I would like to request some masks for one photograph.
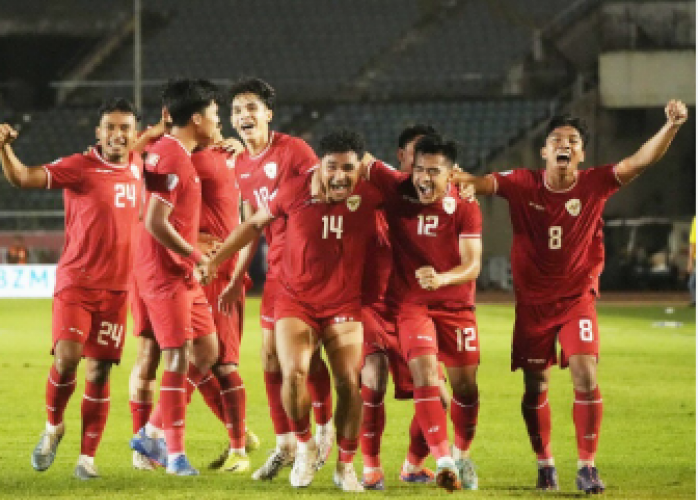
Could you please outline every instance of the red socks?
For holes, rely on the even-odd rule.
[[[230,438],[230,448],[239,449],[245,448],[245,419],[246,397],[245,387],[238,371],[233,371],[219,381],[221,389],[219,398],[223,403],[223,409],[226,427]]]
[[[423,435],[417,416],[414,413],[410,426],[409,433],[410,439],[407,459],[413,466],[421,466],[430,453],[430,449]]]
[[[132,417],[132,428],[134,435],[148,422],[153,406],[153,402],[143,402],[129,401],[129,404]]]
[[[573,407],[573,417],[575,428],[577,441],[579,460],[593,461],[595,457],[603,412],[603,402],[599,388],[597,386],[593,391],[587,392],[574,391],[575,395]]]
[[[272,421],[275,434],[280,435],[286,434],[291,432],[290,423],[282,403],[281,391],[283,378],[281,372],[264,372],[264,378],[270,415]]]
[[[151,424],[156,425],[154,418],[158,413],[162,414],[162,427],[165,433],[167,449],[169,454],[184,453],[184,437],[186,408],[187,396],[185,387],[188,383],[184,374],[165,370],[163,374],[160,391],[160,397],[159,402],[151,418]]]
[[[338,434],[337,437],[338,457],[338,461],[344,463],[352,463],[358,446],[358,438],[347,438],[343,437]],[[366,463],[365,466],[369,466]]]
[[[86,381],[85,391],[81,407],[82,421],[81,455],[86,455],[94,458],[97,449],[102,437],[106,424],[110,406],[110,396],[109,381],[103,385],[99,385]]]
[[[386,420],[384,401],[384,393],[373,390],[363,385],[361,388],[361,395],[363,402],[363,410],[360,436],[360,443],[362,451],[364,466],[377,468],[381,466],[380,461],[380,450],[382,435],[384,431]]]
[[[451,401],[450,414],[454,426],[455,438],[455,447],[463,451],[469,450],[475,434],[478,418],[479,405],[478,392],[470,397],[466,397],[455,394]]]
[[[307,388],[311,397],[315,420],[317,424],[323,425],[327,423],[331,420],[333,412],[331,385],[331,378],[325,363],[321,362],[317,371],[309,374],[307,380]]]
[[[221,397],[221,387],[218,379],[210,371],[199,383],[197,387],[203,398],[206,404],[214,414],[222,423],[226,424],[224,413],[224,406]]]
[[[521,406],[522,413],[531,442],[533,451],[536,453],[538,460],[546,460],[552,458],[551,445],[551,409],[548,400],[548,391],[540,393],[530,393],[526,392],[523,396]]]
[[[447,421],[445,409],[443,408],[440,397],[440,391],[438,386],[414,387],[414,396],[415,412],[421,429],[433,456],[437,459],[450,455],[449,443],[447,437]]]
[[[58,425],[62,423],[64,412],[68,402],[76,387],[76,372],[60,375],[52,363],[46,387],[46,397],[47,419],[51,425]]]
[[[308,442],[312,437],[310,430],[310,420],[309,415],[307,415],[299,420],[288,419],[288,421],[291,425],[292,429],[298,441],[303,442]]]

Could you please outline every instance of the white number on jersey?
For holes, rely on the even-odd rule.
[[[123,339],[124,325],[110,323],[106,321],[102,321],[100,330],[98,333],[97,343],[101,345],[108,345],[108,340],[111,339],[114,343],[116,348],[118,349]]]
[[[549,229],[549,248],[554,250],[561,249],[562,243],[562,226],[550,226]]]
[[[580,333],[580,337],[582,341],[587,342],[592,342],[594,338],[592,321],[589,319],[582,319],[579,321]]]
[[[256,190],[254,190],[254,194],[258,205],[258,207],[263,207],[268,208],[268,204],[270,199],[270,195],[267,187],[264,186]]]
[[[326,215],[322,217],[323,223],[323,239],[329,239],[329,233],[335,233],[337,239],[341,239],[343,230],[343,216]]]
[[[457,349],[459,352],[466,351],[477,351],[477,346],[469,344],[476,339],[476,330],[472,327],[461,329],[456,329]]]
[[[434,215],[430,215],[426,216],[422,215],[418,215],[418,235],[432,236],[434,237],[436,236],[435,229],[437,228],[439,221],[438,216]]]
[[[114,186],[116,191],[115,196],[115,206],[119,208],[124,208],[126,205],[125,201],[130,201],[132,207],[136,207],[136,189],[134,184],[120,183],[116,183]]]

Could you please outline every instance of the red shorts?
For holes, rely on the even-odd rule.
[[[277,294],[275,306],[275,321],[285,318],[293,317],[301,320],[312,328],[318,337],[320,338],[326,328],[334,324],[349,322],[361,322],[362,316],[361,307],[359,303],[332,307],[316,307],[307,303],[297,300],[282,289],[282,293]]]
[[[215,333],[216,329],[212,316],[212,309],[209,305],[200,284],[191,289],[183,287],[172,293],[152,296],[141,295],[135,287],[135,292],[132,297],[132,313],[134,317],[134,333],[138,336],[147,331],[153,332],[161,349],[177,348],[182,346],[186,341]]]
[[[567,367],[569,356],[577,354],[599,355],[599,332],[595,307],[595,297],[592,293],[576,297],[564,299],[544,305],[516,305],[516,315],[512,345],[511,370],[522,369],[541,371],[557,362],[556,344],[558,339],[561,349],[559,361],[561,368]]]
[[[204,293],[212,311],[212,315],[216,330],[219,347],[219,357],[217,361],[218,364],[239,364],[240,345],[243,329],[244,293],[234,306],[230,315],[226,315],[218,310],[218,297],[228,284],[230,280],[225,277],[218,276],[208,285],[203,287]]]
[[[400,400],[413,398],[413,388],[412,377],[408,366],[402,355],[396,330],[395,316],[384,304],[377,304],[362,307],[362,319],[364,336],[363,349],[363,359],[372,354],[381,353],[387,357],[394,384],[394,398]]]
[[[397,321],[400,344],[404,358],[408,361],[422,355],[437,355],[438,359],[448,367],[478,365],[480,360],[479,340],[477,326],[473,308],[463,308],[457,309],[411,304],[403,304],[398,312]]]
[[[268,278],[265,283],[261,300],[260,311],[260,324],[262,329],[270,330],[274,330],[275,317],[275,302],[281,286],[277,278]]]
[[[59,339],[77,342],[83,345],[83,356],[96,359],[118,363],[121,359],[125,338],[124,334],[127,312],[128,292],[69,287],[60,291],[54,296],[52,320],[52,339],[54,348]]]

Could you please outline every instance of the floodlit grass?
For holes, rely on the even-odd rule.
[[[163,471],[148,473],[133,471],[128,441],[132,433],[128,400],[128,375],[135,356],[135,341],[128,337],[122,365],[113,370],[111,415],[96,461],[104,478],[84,484],[71,477],[79,451],[80,401],[83,386],[81,370],[77,389],[66,412],[67,432],[51,470],[39,474],[30,467],[30,455],[44,425],[44,390],[50,362],[50,300],[1,300],[0,311],[0,497],[98,498],[233,498],[328,497],[339,493],[331,483],[332,464],[325,467],[307,490],[293,490],[288,483],[289,468],[272,483],[253,482],[249,477],[206,471],[206,464],[221,452],[226,442],[225,431],[196,394],[188,412],[187,433],[188,455],[204,474],[197,478],[166,477]],[[665,305],[618,307],[599,305],[602,340],[602,354],[599,377],[605,408],[597,464],[608,487],[607,498],[695,498],[695,438],[695,311],[681,307],[669,315]],[[510,337],[514,309],[508,305],[493,305],[478,307],[482,354],[480,373],[481,413],[472,455],[478,466],[481,491],[455,494],[461,496],[499,498],[505,497],[542,498],[533,489],[537,473],[520,413],[521,375],[509,372]],[[259,360],[258,299],[248,301],[241,370],[248,391],[248,425],[263,439],[263,448],[252,455],[252,467],[260,466],[274,442],[266,404]],[[568,372],[556,370],[552,378],[550,397],[553,413],[553,445],[563,491],[546,497],[578,497],[574,487],[576,451],[571,411],[573,393]],[[387,425],[382,454],[387,486],[386,496],[398,498],[445,494],[431,486],[403,485],[397,475],[405,454],[412,404],[387,399]],[[681,328],[652,328],[653,321],[683,321]]]

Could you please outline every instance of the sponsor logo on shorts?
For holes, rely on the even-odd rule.
[[[430,428],[429,428],[428,432],[431,433],[435,433],[439,431],[439,426],[434,426]]]
[[[350,316],[337,316],[333,318],[333,322],[336,323],[353,322],[355,321],[354,317]]]
[[[528,358],[527,361],[528,363],[537,364],[544,364],[548,361],[546,359],[532,358]]]

